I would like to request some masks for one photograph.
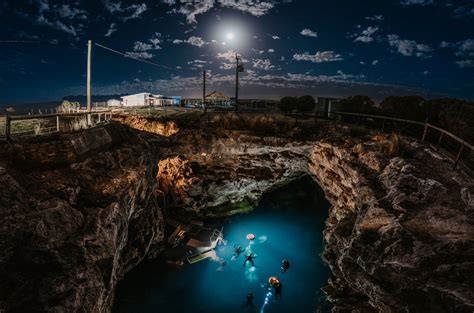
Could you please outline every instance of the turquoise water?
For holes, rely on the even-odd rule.
[[[229,244],[217,248],[216,255],[227,264],[207,259],[195,264],[177,268],[168,268],[163,260],[157,259],[144,263],[126,275],[124,280],[118,285],[113,312],[177,312],[181,313],[272,312],[313,312],[317,309],[321,312],[329,311],[320,290],[324,286],[330,272],[320,257],[323,247],[322,233],[329,205],[319,189],[309,178],[305,178],[264,196],[259,206],[251,213],[230,218],[224,226],[224,236]],[[245,251],[237,258],[233,258],[234,245],[241,245],[256,255],[254,268],[249,264],[243,266]],[[269,276],[278,276],[283,286],[281,299],[276,299],[267,283]],[[290,267],[286,273],[282,274],[280,268],[282,259],[290,260]],[[251,290],[254,295],[253,306],[245,307],[246,296]],[[251,242],[245,238],[248,233],[255,233],[256,239]]]

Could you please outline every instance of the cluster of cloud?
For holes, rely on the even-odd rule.
[[[373,34],[377,32],[379,29],[379,27],[375,26],[376,27],[369,26],[368,28],[364,30],[359,34],[355,34],[356,38],[355,37],[354,42],[360,42],[367,43],[372,42],[374,41]]]
[[[47,0],[37,0],[33,1],[37,8],[38,14],[35,19],[35,22],[39,25],[43,25],[66,33],[75,37],[77,37],[83,26],[79,21],[87,20],[88,16],[87,12],[70,4],[52,4]],[[75,26],[72,24],[75,23]]]
[[[309,29],[304,29],[299,33],[304,36],[314,37],[318,37],[318,33],[313,31]]]
[[[186,16],[186,20],[188,24],[197,23],[196,17],[212,9],[216,5],[227,8],[238,10],[252,15],[258,17],[265,15],[275,6],[274,2],[256,1],[251,0],[229,1],[202,0],[204,1],[181,3],[179,8],[173,8],[167,13],[176,14],[181,14]],[[169,0],[165,0],[166,3],[171,6],[178,4],[177,1]]]
[[[455,62],[460,68],[474,67],[474,39],[466,39],[466,40],[455,42],[449,42],[443,41],[440,45],[441,48],[451,48],[456,50],[455,56],[462,58],[464,58]]]
[[[382,15],[375,15],[371,16],[365,17],[366,20],[375,21],[380,21],[384,20],[384,16]]]
[[[133,19],[139,18],[143,13],[147,11],[148,7],[145,3],[137,4],[133,4],[126,6],[122,6],[122,3],[119,1],[115,2],[110,0],[104,0],[104,5],[107,10],[112,14],[120,18],[123,22]]]
[[[414,5],[424,5],[433,4],[433,0],[401,0],[400,3],[401,4],[405,6]]]
[[[266,71],[274,69],[275,67],[271,62],[269,59],[254,59],[252,60],[253,66],[254,68],[261,69]]]
[[[146,42],[139,41],[135,41],[133,47],[133,51],[129,52],[126,52],[126,54],[132,57],[143,59],[150,59],[154,57],[154,55],[149,52],[153,50],[157,50],[161,49],[160,42],[161,44],[160,36],[161,38],[161,33],[155,32],[155,34]]]
[[[416,42],[415,40],[411,40],[401,39],[399,35],[395,34],[391,34],[387,36],[389,45],[396,48],[398,52],[405,56],[413,56],[421,57],[425,58],[431,56],[428,54],[434,50],[431,47],[425,44],[421,44]]]
[[[209,43],[207,42],[200,37],[196,36],[192,36],[187,39],[188,40],[174,39],[172,42],[172,43],[177,44],[186,43],[191,45],[196,46],[200,48]]]
[[[310,61],[314,63],[330,62],[339,61],[343,60],[342,56],[332,51],[327,51],[319,52],[319,51],[314,54],[309,54],[309,52],[305,52],[301,54],[296,53],[293,55],[293,59],[297,61]]]

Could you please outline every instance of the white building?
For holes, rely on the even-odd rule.
[[[107,102],[107,107],[121,107],[122,104],[120,100],[114,99],[109,99]]]
[[[141,93],[137,94],[129,95],[122,97],[122,107],[135,107],[158,106],[170,106],[175,104],[175,99],[171,98],[164,97],[163,95],[154,95],[150,93]]]

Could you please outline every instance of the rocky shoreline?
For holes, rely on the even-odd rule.
[[[310,174],[324,191],[332,206],[326,224],[324,257],[333,273],[325,290],[336,312],[356,310],[360,312],[472,312],[474,308],[474,180],[461,172],[452,172],[446,159],[413,141],[394,149],[386,137],[369,134],[353,140],[343,129],[329,139],[319,135],[304,137],[295,135],[257,134],[249,130],[179,125],[125,116],[119,118],[120,122],[78,133],[22,143],[5,144],[0,155],[0,228],[3,235],[0,241],[0,308],[10,312],[110,312],[115,286],[124,274],[145,258],[156,256],[163,248],[163,223],[168,209],[206,217],[223,216],[251,210],[265,192],[303,175]]]

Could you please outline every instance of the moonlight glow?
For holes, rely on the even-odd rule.
[[[235,34],[233,32],[229,32],[226,34],[226,38],[229,40],[233,40],[235,38]]]

